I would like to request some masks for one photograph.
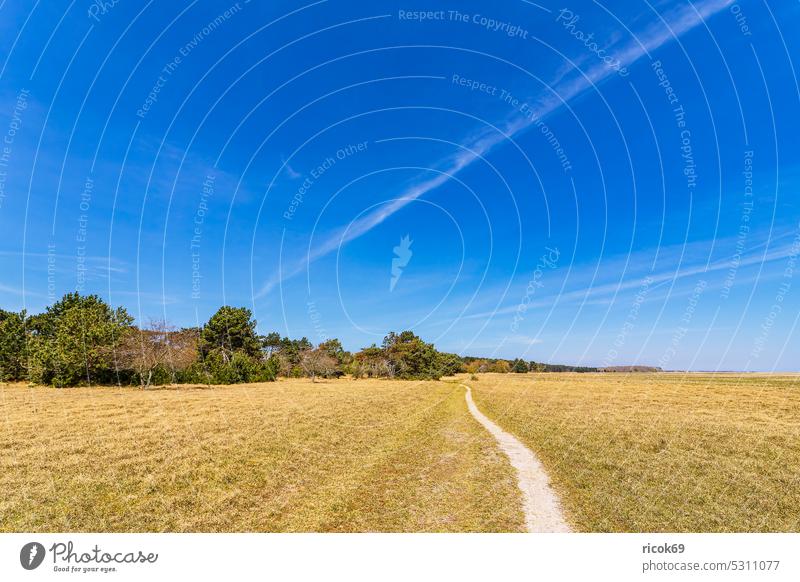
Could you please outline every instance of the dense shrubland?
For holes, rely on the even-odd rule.
[[[410,331],[390,332],[379,347],[374,344],[354,354],[345,350],[338,339],[330,339],[315,346],[307,338],[291,339],[274,332],[259,336],[251,311],[246,308],[223,306],[200,328],[174,328],[164,321],[156,320],[137,326],[124,307],[112,308],[98,296],[69,293],[40,314],[31,315],[0,310],[0,381],[26,381],[60,387],[67,386],[104,384],[149,386],[179,383],[223,384],[271,381],[279,377],[335,378],[346,374],[358,378],[436,379],[461,372],[589,371],[594,369],[554,366],[521,360],[481,359],[440,352]]]

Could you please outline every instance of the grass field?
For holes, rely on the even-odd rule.
[[[474,399],[483,412],[534,450],[545,465],[573,526],[580,531],[636,532],[641,531],[800,531],[800,376],[669,374],[487,374],[474,381],[463,378],[472,388]]]
[[[463,389],[455,384],[367,380],[318,382],[284,379],[276,383],[205,388],[182,388],[145,391],[131,388],[95,388],[57,389],[16,385],[0,387],[0,531],[110,531],[520,531],[524,524],[513,470],[497,450],[490,436],[467,414]]]
[[[521,531],[524,522],[513,470],[490,436],[466,411],[463,388],[456,383],[340,379],[315,383],[299,379],[252,385],[170,388],[144,391],[133,388],[58,389],[17,385],[0,387],[0,531]],[[800,376],[669,374],[550,374],[481,374],[476,381],[462,375],[482,412],[530,447],[544,463],[573,528],[582,531],[800,531]]]

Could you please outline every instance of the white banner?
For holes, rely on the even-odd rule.
[[[383,581],[388,580],[517,580],[747,580],[800,581],[800,534],[7,534],[0,536],[0,580],[170,580],[309,580]]]

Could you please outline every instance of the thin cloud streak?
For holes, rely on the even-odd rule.
[[[738,270],[749,266],[768,263],[787,258],[797,254],[797,244],[791,243],[779,247],[764,254],[755,254],[742,258],[735,266],[729,258],[716,261],[708,265],[698,265],[675,271],[666,271],[656,274],[652,273],[619,283],[611,283],[575,290],[544,300],[527,304],[527,308],[538,307],[550,307],[554,301],[565,302],[598,296],[608,295],[617,292],[629,291],[640,288],[645,280],[649,278],[649,287],[652,289],[659,285],[669,281],[697,275],[704,275],[726,270],[734,269]],[[514,305],[496,310],[473,314],[464,317],[463,319],[472,319],[511,314],[518,310],[518,306]]]
[[[343,228],[323,242],[288,272],[280,272],[266,282],[254,297],[261,298],[283,281],[303,272],[313,262],[335,251],[341,246],[367,233],[413,201],[444,184],[452,177],[502,143],[534,125],[588,89],[617,74],[615,70],[599,64],[569,80],[563,80],[564,74],[560,74],[548,93],[539,100],[532,118],[519,116],[505,121],[499,131],[488,133],[484,130],[467,140],[463,146],[464,150],[440,163],[444,168],[440,174],[411,187],[396,200]],[[699,25],[706,19],[731,5],[734,0],[707,0],[676,9],[662,17],[665,22],[658,21],[646,27],[644,31],[615,51],[617,58],[623,67],[628,67],[641,58]]]

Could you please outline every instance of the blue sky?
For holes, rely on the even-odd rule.
[[[5,0],[0,3],[0,261],[0,306],[37,312],[65,292],[77,289],[126,306],[139,321],[161,317],[181,326],[202,323],[222,303],[251,307],[262,330],[318,340],[338,336],[350,350],[380,341],[386,331],[410,328],[447,351],[589,365],[651,364],[670,369],[797,370],[800,226],[797,192],[800,89],[795,70],[800,6],[793,3],[716,0],[617,3],[525,1],[416,3],[288,2],[28,2]]]

